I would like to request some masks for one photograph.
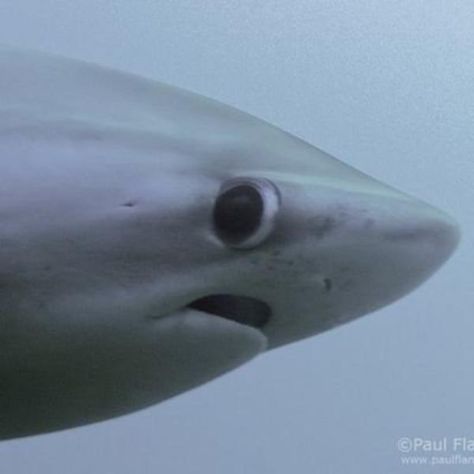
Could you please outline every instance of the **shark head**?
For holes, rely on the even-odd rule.
[[[381,183],[326,154],[307,143],[243,112],[191,93],[145,79],[80,62],[40,54],[0,49],[0,179],[0,439],[51,431],[107,419],[157,403],[227,372],[266,350],[320,333],[387,305],[416,288],[447,261],[460,237],[453,219],[429,205]]]
[[[216,260],[222,262],[216,272],[217,277],[206,279],[207,287],[202,289],[191,307],[223,316],[259,328],[266,337],[268,347],[272,348],[319,333],[383,307],[413,290],[435,272],[451,255],[459,239],[457,225],[449,216],[427,204],[383,184],[345,165],[302,142],[286,137],[289,141],[287,150],[281,145],[267,155],[277,158],[265,170],[231,169],[216,194],[214,211],[210,220],[208,242],[214,250]],[[285,151],[296,164],[299,151],[302,164],[309,165],[299,173],[276,165]]]

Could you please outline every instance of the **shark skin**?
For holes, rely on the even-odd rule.
[[[459,240],[459,228],[450,217],[430,205],[371,178],[305,142],[257,118],[207,98],[165,84],[83,62],[45,54],[0,47],[0,440],[70,428],[103,420],[145,408],[204,383],[243,364],[267,350],[323,332],[392,303],[426,281],[450,257]]]

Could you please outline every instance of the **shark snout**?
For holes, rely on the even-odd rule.
[[[422,202],[414,200],[411,202],[401,204],[394,204],[393,215],[389,213],[385,219],[385,226],[381,231],[380,237],[386,244],[388,248],[392,247],[396,249],[400,257],[412,262],[412,266],[417,268],[420,273],[429,276],[441,266],[452,255],[458,244],[460,239],[459,227],[455,220],[444,212]]]
[[[434,274],[452,255],[460,240],[460,232],[457,223],[447,214],[421,201],[405,197],[401,199],[379,200],[373,208],[369,208],[365,219],[361,219],[357,226],[353,228],[353,246],[346,240],[349,250],[346,255],[353,265],[353,275],[359,292],[358,301],[366,310],[378,308],[395,300],[412,291]],[[364,294],[366,299],[364,306]]]
[[[274,347],[333,328],[388,305],[414,290],[433,275],[451,256],[459,243],[460,235],[458,224],[446,213],[418,199],[369,178],[355,175],[358,180],[327,184],[314,179],[314,183],[306,182],[303,191],[295,189],[294,183],[277,182],[282,191],[283,210],[275,246],[294,241],[296,243],[280,250],[277,258],[272,264],[277,270],[272,272],[270,284],[252,287],[252,296],[263,299],[272,309],[272,316],[263,330],[269,340],[269,347]]]
[[[393,302],[414,290],[436,272],[449,258],[457,247],[460,237],[459,226],[449,215],[423,202],[405,195],[383,195],[372,193],[354,193],[349,196],[344,193],[321,213],[319,205],[308,221],[308,231],[312,238],[307,241],[306,259],[308,274],[301,278],[301,286],[309,285],[300,301],[312,302],[300,311],[308,314],[302,319],[301,328],[294,328],[295,333],[304,329],[319,332],[354,319]]]

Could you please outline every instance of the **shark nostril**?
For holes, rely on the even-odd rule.
[[[269,305],[257,299],[249,297],[226,294],[219,294],[206,296],[192,302],[187,306],[193,309],[211,314],[246,325],[257,328],[261,328],[265,326],[272,315],[272,311]]]
[[[332,288],[333,284],[332,280],[329,278],[324,278],[323,281],[324,287],[327,292],[330,292]]]

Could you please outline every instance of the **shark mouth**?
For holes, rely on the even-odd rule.
[[[200,298],[190,303],[188,307],[196,310],[234,321],[241,324],[261,329],[266,325],[272,315],[272,311],[269,305],[259,300],[250,297],[238,296],[227,294],[218,294],[216,295],[211,295]]]

